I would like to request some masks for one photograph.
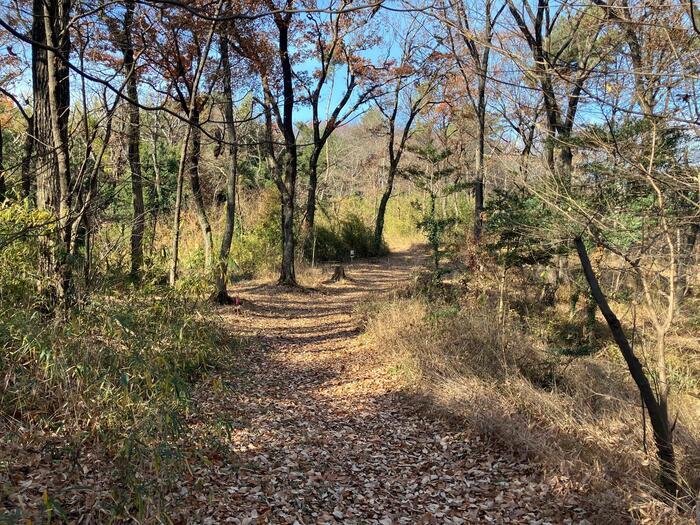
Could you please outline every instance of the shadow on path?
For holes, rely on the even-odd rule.
[[[378,261],[354,263],[347,271],[354,280],[324,287],[318,294],[259,284],[238,288],[247,306],[240,315],[226,315],[234,332],[257,336],[262,344],[246,356],[246,369],[224,382],[232,386],[218,393],[210,390],[199,392],[192,415],[206,429],[212,414],[224,414],[236,424],[226,439],[235,452],[235,462],[215,461],[206,472],[194,473],[193,486],[179,496],[194,500],[184,508],[197,509],[185,521],[211,523],[287,523],[408,524],[521,523],[580,522],[582,512],[573,501],[561,499],[539,479],[531,466],[418,411],[401,392],[394,378],[379,364],[371,349],[363,346],[352,309],[371,295],[390,292],[409,282],[412,272],[424,264],[425,258],[420,252],[406,252]],[[197,475],[207,478],[197,490]]]

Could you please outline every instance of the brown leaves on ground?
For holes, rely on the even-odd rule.
[[[346,269],[353,280],[311,291],[296,291],[268,285],[250,285],[238,290],[246,305],[240,310],[221,308],[232,330],[243,335],[259,337],[260,344],[233,358],[231,371],[204,380],[195,394],[187,420],[188,432],[180,438],[182,475],[167,483],[168,469],[159,466],[138,474],[132,482],[159,487],[160,499],[148,501],[159,509],[134,509],[132,516],[122,514],[124,521],[158,523],[165,514],[172,523],[297,524],[343,524],[588,523],[575,491],[566,482],[545,483],[534,467],[450,425],[418,412],[400,393],[396,381],[372,350],[362,345],[352,309],[372,294],[391,291],[407,279],[418,258],[406,254],[378,264],[355,264]],[[74,470],[68,458],[53,462],[43,451],[21,451],[30,463],[24,471],[11,470],[11,487],[24,494],[5,495],[5,501],[44,501],[44,507],[58,506],[53,515],[75,523],[103,523],[109,518],[103,504],[120,491],[102,454],[85,453]]]
[[[200,487],[188,490],[187,502],[181,501],[182,521],[247,524],[258,523],[430,524],[497,523],[587,523],[574,493],[562,493],[539,478],[533,468],[478,439],[417,413],[398,395],[396,382],[369,349],[359,343],[357,326],[351,315],[353,307],[373,293],[389,292],[409,276],[415,257],[394,257],[386,264],[357,264],[347,269],[353,280],[315,292],[295,292],[270,286],[249,287],[239,292],[256,306],[230,319],[234,330],[261,336],[263,347],[249,356],[249,369],[238,377],[225,379],[237,384],[228,394],[202,389],[196,406],[204,428],[216,414],[224,413],[247,424],[231,434],[231,443],[237,458],[237,465],[222,464],[193,473]]]

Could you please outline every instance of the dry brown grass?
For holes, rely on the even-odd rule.
[[[651,433],[647,431],[647,454],[643,446],[642,414],[638,395],[614,349],[610,348],[592,357],[566,358],[552,355],[515,315],[509,315],[503,327],[498,323],[496,310],[488,300],[460,306],[436,303],[410,293],[401,298],[375,304],[364,312],[368,320],[366,336],[376,348],[385,350],[388,364],[402,379],[406,388],[429,398],[430,406],[465,423],[476,432],[489,436],[541,464],[546,475],[558,477],[590,495],[587,499],[598,523],[618,523],[630,520],[643,523],[681,523],[691,521],[689,509],[675,510],[661,502],[654,480],[656,469]],[[697,466],[700,438],[696,408],[679,396],[672,401],[679,410],[676,440],[681,472],[689,483],[697,485]]]

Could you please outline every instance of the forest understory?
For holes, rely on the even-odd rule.
[[[31,428],[11,418],[4,419],[1,449],[4,520],[9,523],[79,522],[200,523],[407,523],[691,523],[690,514],[668,508],[653,485],[653,471],[639,473],[633,459],[642,445],[629,442],[629,422],[624,418],[602,422],[599,417],[625,402],[616,400],[576,412],[577,388],[602,387],[583,375],[591,364],[575,365],[575,379],[554,389],[545,381],[547,363],[535,348],[503,349],[504,337],[513,345],[528,345],[527,337],[497,323],[497,305],[474,312],[475,304],[456,307],[444,282],[437,291],[430,283],[430,252],[424,244],[384,257],[345,265],[346,279],[332,282],[334,263],[301,271],[302,288],[283,289],[266,279],[241,282],[236,288],[237,305],[213,308],[201,302],[186,322],[192,334],[181,343],[189,346],[197,368],[180,400],[155,393],[141,408],[129,403],[110,407],[112,421],[70,419]],[[113,314],[114,329],[127,338],[145,334],[136,319]],[[177,311],[163,322],[181,322]],[[161,324],[152,335],[163,338]],[[73,405],[72,410],[100,409]],[[142,348],[160,343],[148,339]],[[620,386],[607,382],[611,393]],[[133,416],[133,422],[113,420]]]
[[[373,301],[383,300],[409,285],[411,274],[426,263],[421,247],[375,261],[354,263],[346,269],[349,279],[340,283],[326,283],[331,272],[326,266],[305,276],[313,287],[286,291],[266,282],[244,283],[238,290],[242,306],[218,308],[209,314],[218,317],[216,329],[228,332],[237,344],[223,348],[223,362],[202,375],[194,385],[179,434],[173,428],[173,441],[127,442],[117,455],[96,437],[84,441],[60,428],[49,434],[19,427],[5,433],[2,445],[4,507],[17,509],[17,522],[70,521],[93,523],[125,519],[182,523],[464,523],[593,523],[581,483],[564,476],[545,476],[538,466],[473,431],[429,414],[408,398],[386,355],[363,338],[358,307]]]

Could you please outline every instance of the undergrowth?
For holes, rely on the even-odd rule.
[[[368,200],[355,197],[329,200],[319,206],[315,228],[315,241],[304,238],[303,211],[300,206],[296,213],[297,257],[300,267],[310,260],[324,262],[349,260],[351,249],[356,258],[362,258],[386,255],[390,248],[384,241],[378,251],[374,245],[374,229],[375,211]],[[229,277],[232,282],[261,278],[274,278],[281,262],[280,196],[275,188],[268,188],[249,195],[243,195],[239,204],[235,234],[229,261]],[[193,214],[185,211],[181,226],[180,259],[181,274],[179,287],[204,296],[212,291],[195,289],[206,283],[208,275],[202,270],[204,258],[200,228]],[[407,195],[400,195],[390,201],[386,217],[385,238],[392,240],[392,249],[403,249],[423,240],[416,227],[416,214]],[[170,220],[159,222],[157,239],[151,253],[147,279],[155,283],[166,284],[170,263]],[[124,274],[128,272],[127,261],[115,251],[104,263],[106,273],[113,273],[117,270]],[[128,237],[121,232],[113,231],[105,235],[104,244],[120,243],[127,250]],[[214,231],[223,231],[222,212],[213,208],[210,212]],[[221,239],[215,238],[215,247],[219,245]]]
[[[331,224],[320,224],[315,227],[315,237],[311,243],[307,243],[305,255],[307,259],[313,258],[318,261],[346,261],[350,259],[352,251],[354,257],[365,258],[384,255],[389,251],[384,243],[377,249],[374,245],[374,232],[363,220],[360,216],[350,213]]]
[[[107,464],[112,487],[111,518],[142,515],[163,504],[158,499],[183,471],[180,439],[187,431],[186,417],[193,385],[208,374],[229,364],[240,343],[227,336],[205,304],[194,304],[170,291],[155,295],[126,290],[117,297],[101,295],[61,320],[48,319],[35,312],[5,306],[0,316],[0,379],[3,385],[0,402],[3,449],[26,452],[37,449],[70,470],[92,468],[96,457]],[[50,501],[47,493],[41,506],[61,518],[61,503]],[[16,481],[6,477],[8,472],[0,472],[4,487]],[[19,501],[11,501],[18,507],[4,518],[18,517]],[[3,459],[4,463],[24,460],[20,457]]]
[[[598,523],[618,523],[630,520],[653,523],[684,523],[690,520],[690,507],[672,508],[666,505],[655,481],[654,446],[649,428],[644,436],[639,397],[612,342],[603,337],[595,351],[574,353],[561,350],[569,342],[565,335],[547,331],[546,325],[560,323],[557,311],[545,312],[539,321],[508,308],[500,323],[496,297],[485,292],[487,285],[475,277],[463,283],[436,284],[434,279],[418,277],[414,285],[387,301],[365,305],[359,313],[366,320],[366,338],[374,348],[383,349],[387,364],[409,392],[416,393],[418,399],[428,400],[425,407],[457,419],[477,433],[488,436],[543,465],[547,475],[558,477],[585,494]],[[693,491],[697,492],[697,462],[700,455],[700,430],[692,413],[680,413],[675,438],[680,471]],[[531,312],[535,318],[543,313]]]

